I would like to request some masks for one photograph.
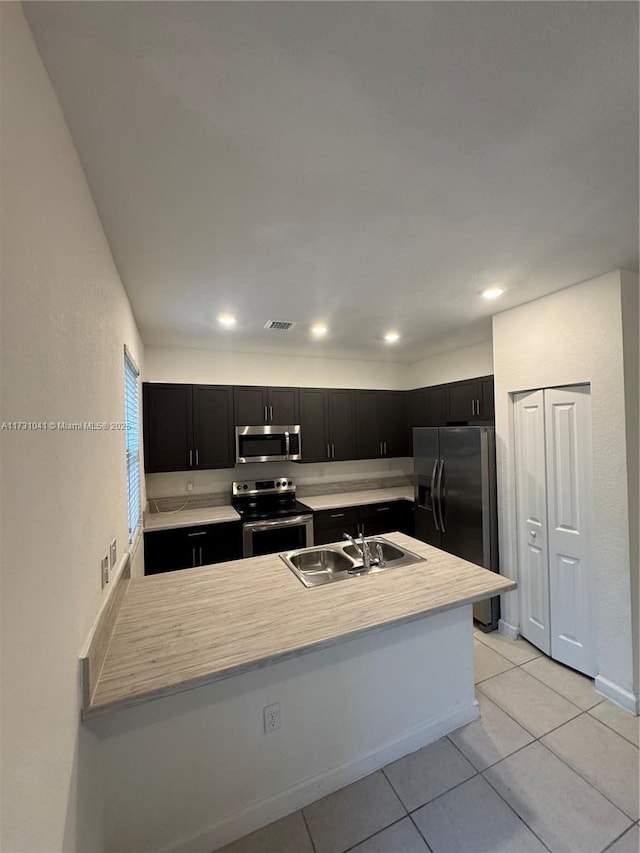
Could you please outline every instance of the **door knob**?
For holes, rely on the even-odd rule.
[[[535,531],[530,531],[530,535],[532,538],[536,538],[537,534],[537,532]]]

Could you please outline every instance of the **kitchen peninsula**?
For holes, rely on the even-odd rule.
[[[386,538],[427,561],[314,589],[305,588],[276,554],[130,581],[122,601],[108,651],[93,694],[83,713],[86,725],[100,738],[107,786],[109,849],[208,851],[344,785],[474,719],[478,710],[474,700],[471,603],[514,588],[514,582],[395,532]],[[279,730],[264,734],[263,708],[279,703],[282,721]],[[171,789],[171,810],[164,809]]]

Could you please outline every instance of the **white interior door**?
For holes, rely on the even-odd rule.
[[[591,479],[591,414],[589,385],[545,389],[545,422],[546,446],[551,654],[555,659],[591,676],[596,674],[594,593],[590,535],[592,498]]]
[[[516,469],[516,493],[518,556],[518,582],[521,606],[521,634],[547,654],[551,654],[550,630],[549,575],[548,550],[544,407],[544,392],[540,390],[514,395],[514,414]]]

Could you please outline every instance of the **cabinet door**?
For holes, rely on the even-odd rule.
[[[389,391],[380,391],[378,395],[378,419],[380,436],[383,442],[383,455],[387,457],[401,457],[408,455],[407,436],[405,425],[406,421],[405,408],[405,398],[403,392]]]
[[[425,426],[445,426],[447,423],[447,385],[428,387],[428,405],[427,414],[428,422]]]
[[[448,384],[447,392],[447,422],[460,422],[465,423],[476,419],[476,408],[478,396],[478,391],[476,379],[472,379]]]
[[[145,469],[146,473],[177,471],[187,471],[193,464],[192,395],[192,386],[183,384],[165,384],[143,383],[143,414]]]
[[[234,386],[234,424],[238,426],[259,425],[267,423],[268,419],[268,409],[267,388],[260,386]]]
[[[356,439],[354,393],[352,390],[343,390],[331,389],[326,391],[328,435],[332,449],[331,458],[336,461],[356,459]]]
[[[280,425],[294,425],[300,423],[299,400],[299,388],[285,388],[269,387],[267,390],[268,422]]]
[[[355,395],[357,459],[364,459],[377,458],[384,455],[379,419],[380,392],[376,390],[356,390]]]
[[[402,509],[399,501],[390,501],[392,502],[367,505],[360,508],[360,523],[363,527],[365,536],[371,536],[384,534],[399,530],[402,524]]]
[[[329,441],[327,434],[326,392],[322,389],[300,389],[300,416],[302,459],[303,463],[326,461],[331,457],[328,449]]]
[[[209,525],[207,527],[206,535],[202,543],[202,566],[222,562],[241,559],[243,555],[242,542],[242,525],[240,521],[235,521]]]
[[[352,507],[346,507],[314,512],[314,545],[320,545],[343,541],[344,533],[348,533],[354,537],[358,535],[358,528],[360,516],[358,508]]]
[[[234,463],[234,436],[232,412],[233,406],[233,395],[231,386],[217,386],[195,385],[193,389],[194,458],[195,467],[200,469],[231,468]]]
[[[483,421],[495,421],[494,388],[494,377],[492,375],[483,377],[478,380],[479,404],[479,419]]]
[[[183,528],[162,531],[152,531],[144,533],[144,553],[145,575],[149,575],[188,568],[194,565]]]
[[[406,425],[407,441],[407,451],[408,455],[413,455],[413,428],[428,425],[429,416],[428,412],[429,406],[429,388],[421,388],[405,392]]]

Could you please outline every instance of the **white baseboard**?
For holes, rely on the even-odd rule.
[[[520,633],[518,626],[511,625],[504,620],[500,618],[498,625],[498,632],[510,638],[515,640],[519,637]]]
[[[638,715],[640,708],[638,697],[608,680],[598,675],[595,679],[595,687],[597,692],[630,713]]]
[[[423,747],[477,718],[479,714],[478,704],[475,698],[471,704],[457,708],[452,712],[437,718],[418,728],[414,729],[387,743],[376,751],[357,758],[298,783],[293,786],[231,814],[189,837],[159,849],[155,853],[208,853],[297,810],[312,802],[362,778],[378,769]]]

